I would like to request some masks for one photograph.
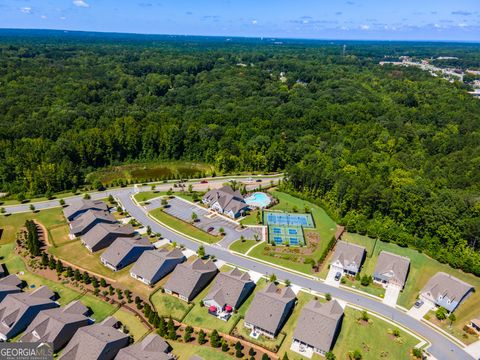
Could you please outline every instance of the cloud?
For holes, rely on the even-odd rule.
[[[154,5],[151,3],[145,3],[143,2],[138,4],[139,6],[144,8],[151,7]]]
[[[254,19],[250,22],[254,25],[255,25],[259,22],[255,19]]]
[[[185,12],[186,15],[193,15],[193,12],[189,11]]]
[[[344,14],[340,11],[338,11],[334,14],[338,16]]]
[[[349,5],[353,5],[356,4],[352,1],[347,1],[346,4]]]
[[[368,30],[370,29],[370,25],[369,25],[364,24],[360,26],[360,29],[363,30]]]
[[[62,20],[66,20],[66,17],[64,16],[62,16],[58,19]]]
[[[22,13],[27,14],[31,14],[32,12],[32,8],[30,7],[21,7],[20,10]]]
[[[74,0],[73,3],[75,6],[80,7],[87,8],[91,6],[83,0]]]
[[[42,18],[40,19],[47,19],[47,17],[48,16],[44,15],[39,16]]]
[[[464,11],[452,11],[451,14],[454,15],[469,16],[474,14],[472,12]]]

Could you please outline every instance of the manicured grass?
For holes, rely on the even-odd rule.
[[[113,315],[118,310],[118,306],[109,303],[90,294],[86,294],[79,299],[82,303],[93,311],[92,317],[96,322],[100,322],[109,316]]]
[[[446,264],[442,264],[437,261],[414,249],[401,247],[395,244],[377,241],[375,246],[375,240],[362,235],[346,233],[344,239],[367,247],[373,250],[363,266],[362,273],[373,274],[374,269],[377,261],[378,255],[382,250],[387,251],[410,258],[411,263],[410,270],[405,287],[399,297],[398,304],[409,309],[414,303],[420,291],[432,276],[441,271],[448,273],[472,285],[477,289],[480,289],[480,278],[475,276],[450,267]],[[455,312],[457,319],[453,324],[453,328],[448,330],[454,334],[457,334],[460,340],[465,340],[463,337],[463,326],[469,322],[472,318],[478,317],[478,310],[480,307],[480,292],[477,291],[472,294],[459,306]],[[443,326],[448,327],[449,323],[444,323]]]
[[[0,216],[0,227],[3,231],[0,240],[0,244],[3,244],[15,241],[15,235],[24,225],[26,220],[36,220],[44,225],[48,230],[53,227],[60,225],[67,225],[66,221],[63,215],[62,208],[55,208],[53,209],[44,210],[34,213],[30,212],[14,214],[7,216]]]
[[[129,334],[133,336],[135,342],[142,338],[146,334],[149,332],[149,329],[143,324],[139,318],[129,311],[121,308],[112,315],[124,325],[126,326],[129,331]]]
[[[65,193],[59,193],[55,194],[53,199],[48,199],[45,197],[39,197],[29,198],[27,203],[29,204],[31,203],[36,204],[34,203],[45,201],[59,199],[65,198],[77,195],[77,194],[71,192],[67,192]],[[5,200],[0,200],[1,204],[0,207],[4,206],[8,206],[20,204],[22,203],[17,200],[13,199],[9,199]]]
[[[238,323],[235,329],[238,334],[249,341],[257,344],[263,347],[272,351],[275,351],[275,349],[280,347],[284,341],[286,334],[282,331],[278,334],[276,338],[272,339],[265,336],[261,335],[256,339],[254,339],[249,336],[252,330],[245,327],[244,325],[244,321],[242,318]]]
[[[229,246],[229,249],[240,253],[245,254],[250,248],[259,243],[260,242],[258,242],[254,240],[248,240],[240,241],[242,240],[238,240],[234,242]]]
[[[153,199],[158,197],[163,196],[167,193],[166,192],[154,191],[147,191],[145,192],[141,192],[134,195],[135,200],[140,203]]]
[[[244,225],[257,225],[261,222],[257,221],[257,217],[259,212],[258,210],[254,210],[249,212],[251,213],[239,222]]]
[[[198,345],[194,345],[173,341],[169,341],[169,342],[173,349],[173,353],[177,356],[179,360],[188,360],[191,356],[196,355],[200,356],[206,360],[230,360],[235,359],[219,349],[215,349],[211,348],[208,344],[200,346]]]
[[[49,237],[49,241],[52,245],[57,246],[71,241],[69,234],[70,230],[68,225],[67,224],[63,224],[63,225],[54,226],[47,230],[48,232]]]
[[[152,295],[150,299],[159,315],[166,317],[170,316],[175,319],[179,321],[183,319],[191,307],[193,307],[193,304],[188,304],[185,302],[174,296],[163,293],[159,290]]]
[[[256,247],[248,254],[259,259],[277,264],[281,266],[305,273],[310,274],[313,272],[310,264],[304,264],[305,259],[311,259],[318,260],[321,254],[336,231],[336,224],[321,207],[309,202],[276,190],[273,190],[269,192],[278,199],[280,202],[271,208],[273,210],[278,210],[290,212],[295,208],[300,212],[304,212],[305,208],[309,208],[315,223],[315,229],[305,229],[305,232],[316,232],[319,237],[319,242],[313,253],[303,255],[296,253],[293,248],[285,248],[288,250],[280,254],[278,252],[274,255],[273,251],[269,251],[265,248],[270,246],[266,243]],[[251,221],[252,214],[247,219]],[[308,242],[307,236],[306,241]]]
[[[190,236],[198,240],[209,243],[214,243],[218,242],[222,238],[219,236],[214,236],[203,231],[199,229],[188,223],[174,217],[166,213],[160,208],[150,211],[150,215],[162,223],[173,228],[179,232]]]
[[[388,333],[389,329],[393,330],[395,326],[370,315],[371,323],[367,324],[362,324],[357,321],[362,312],[346,307],[345,314],[340,334],[334,347],[333,352],[338,359],[347,359],[349,351],[359,350],[362,355],[362,359],[368,360],[389,359],[393,360],[402,359],[410,359],[409,355],[412,348],[419,343],[419,340],[400,330],[400,338],[396,339]]]

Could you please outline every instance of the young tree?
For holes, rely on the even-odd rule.
[[[277,278],[275,274],[273,273],[272,273],[269,278],[269,281],[273,283],[275,283],[277,280]]]
[[[81,280],[81,274],[79,270],[80,269],[75,269],[74,276],[74,280],[78,282],[79,281]]]
[[[146,231],[147,235],[150,236],[151,236],[152,232],[150,225],[148,225]]]
[[[62,263],[59,259],[56,263],[56,270],[57,274],[61,274],[64,270],[64,268]]]
[[[92,199],[91,198],[90,194],[86,193],[85,193],[83,198],[86,200]]]
[[[330,293],[326,293],[325,295],[325,299],[328,301],[329,301],[333,298],[332,297]]]
[[[189,324],[185,329],[184,334],[184,342],[186,343],[190,341],[191,341],[192,337],[193,329]]]
[[[176,330],[174,324],[173,320],[170,316],[167,326],[168,334],[168,338],[172,340],[176,340],[177,338]]]
[[[108,198],[108,202],[111,204],[114,204],[115,202],[115,200],[112,194],[109,194]]]
[[[289,360],[288,354],[285,352],[283,356],[282,360]]]
[[[292,286],[291,285],[291,281],[288,279],[285,280],[285,285],[288,287]]]
[[[336,359],[335,355],[331,352],[330,351],[326,353],[325,356],[326,360],[336,360]]]
[[[229,346],[227,342],[228,341],[222,341],[222,346],[221,348],[223,352],[227,352],[229,350]]]
[[[163,316],[160,316],[159,319],[157,329],[158,327],[158,334],[163,337],[165,337],[167,333],[167,325],[165,320]]]
[[[35,212],[36,209],[34,205],[32,204],[31,203],[29,207],[32,212]]]
[[[197,250],[197,255],[201,258],[205,257],[205,248],[201,245],[200,245]]]
[[[61,207],[65,206],[65,200],[64,199],[60,199],[59,202],[60,206],[63,206]]]
[[[192,222],[196,222],[198,218],[198,215],[194,212],[192,212],[191,216]]]
[[[215,329],[214,329],[211,334],[210,337],[210,343],[212,347],[217,348],[221,345],[220,341],[220,337],[217,330]]]
[[[201,329],[199,332],[198,341],[200,345],[202,345],[206,343],[207,341],[205,332]]]
[[[100,285],[103,289],[104,288],[107,286],[106,280],[104,278],[100,278]]]
[[[452,326],[453,322],[457,321],[456,320],[456,317],[454,313],[452,312],[451,312],[448,317],[448,318],[450,321],[450,327]]]
[[[265,352],[262,357],[262,360],[270,360],[270,358]]]

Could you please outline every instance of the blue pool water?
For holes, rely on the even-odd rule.
[[[274,242],[277,244],[282,244],[282,238],[280,237],[274,237]]]
[[[254,193],[250,196],[244,199],[248,206],[249,205],[253,206],[254,207],[258,207],[263,208],[268,206],[271,202],[271,200],[269,196],[264,193],[260,192],[255,192],[257,193]]]
[[[297,234],[297,230],[293,229],[288,229],[289,235],[296,235]]]
[[[282,232],[280,228],[273,228],[273,233],[276,234],[282,234]]]

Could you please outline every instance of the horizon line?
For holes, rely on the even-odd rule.
[[[6,28],[0,27],[0,31],[8,30],[11,31],[51,31],[65,33],[71,32],[76,33],[85,33],[108,34],[126,35],[149,36],[190,37],[217,38],[255,39],[262,40],[266,39],[269,40],[286,40],[309,41],[343,41],[350,42],[355,41],[378,42],[422,42],[445,43],[457,43],[480,44],[480,40],[456,40],[422,39],[370,39],[354,38],[350,39],[342,38],[310,38],[292,37],[262,36],[221,35],[210,35],[188,34],[149,33],[133,32],[108,31],[86,30],[53,29],[43,28]]]

